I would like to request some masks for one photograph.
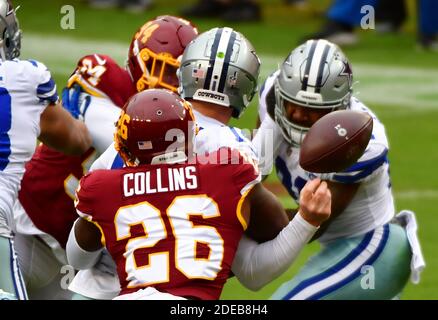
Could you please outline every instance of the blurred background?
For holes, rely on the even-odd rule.
[[[327,36],[337,35],[338,31],[347,34],[342,46],[353,65],[355,95],[373,109],[386,126],[390,142],[391,173],[397,210],[410,209],[417,213],[420,237],[427,265],[419,285],[409,284],[401,299],[438,299],[438,243],[435,237],[438,230],[438,175],[437,171],[438,157],[438,50],[433,38],[428,41],[419,34],[417,4],[415,0],[406,0],[405,16],[394,16],[375,24],[375,29],[354,28],[344,23],[333,24],[327,17],[326,13],[333,1],[327,0],[260,0],[256,2],[239,4],[230,9],[230,5],[221,3],[216,7],[205,7],[205,0],[133,0],[129,1],[105,0],[86,1],[82,0],[13,0],[15,6],[20,5],[18,16],[23,32],[22,59],[31,58],[39,60],[48,66],[57,81],[59,93],[81,56],[92,53],[108,54],[124,66],[129,44],[134,33],[144,22],[156,16],[166,14],[179,15],[191,20],[197,25],[200,32],[219,26],[229,26],[241,32],[253,43],[262,60],[261,83],[301,40],[316,33],[323,33]],[[252,292],[243,288],[235,279],[228,280],[221,299],[266,299],[282,283],[290,278],[317,248],[318,244],[312,243],[306,247],[295,264],[281,277],[258,292]],[[257,113],[255,100],[241,119],[233,124],[242,128],[254,129]],[[295,206],[272,173],[267,183],[280,197],[287,208]],[[74,9],[74,19],[67,19]],[[433,17],[438,22],[438,13]]]

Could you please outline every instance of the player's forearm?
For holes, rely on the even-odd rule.
[[[85,152],[90,148],[92,141],[87,128],[83,122],[75,119],[65,110],[58,104],[47,107],[41,116],[40,122],[41,130],[39,138],[42,142],[48,146],[66,154],[77,155],[83,154]]]
[[[68,155],[80,155],[86,152],[91,146],[91,138],[88,132],[78,120],[76,125],[72,127],[72,131],[66,134],[62,135],[54,136],[40,135],[39,139],[46,145],[51,148],[61,152]]]
[[[62,152],[72,155],[80,155],[86,152],[90,148],[92,144],[92,140],[87,128],[83,122],[76,120],[74,124],[75,129],[71,133],[70,131],[69,143],[63,148]]]
[[[254,291],[258,290],[279,276],[289,268],[303,248],[317,230],[318,228],[305,221],[299,213],[294,218],[278,235],[275,239],[260,244],[244,235],[241,240],[232,265],[232,271],[243,285],[249,289]]]
[[[101,255],[102,248],[95,251],[88,251],[83,249],[79,244],[76,238],[75,231],[75,227],[77,220],[71,230],[66,246],[66,251],[68,263],[76,269],[79,270],[83,270],[88,269],[94,266],[98,261]]]

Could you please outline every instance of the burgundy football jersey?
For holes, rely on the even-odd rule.
[[[94,149],[90,149],[84,154],[80,156],[67,156],[46,146],[41,144],[36,150],[32,158],[26,165],[26,170],[21,183],[21,189],[19,192],[19,200],[29,217],[37,228],[55,238],[64,249],[73,223],[77,219],[77,215],[74,205],[75,190],[82,176],[88,172],[89,168],[96,158],[96,153]]]
[[[241,215],[241,206],[246,195],[253,185],[260,181],[253,165],[240,160],[240,164],[209,164],[151,165],[113,170],[97,170],[82,178],[77,194],[77,208],[79,215],[96,224],[103,233],[102,242],[107,248],[116,263],[121,286],[121,294],[131,293],[141,288],[152,286],[160,291],[183,297],[199,299],[218,299],[225,283],[230,274],[232,262],[240,240],[247,223]]]
[[[122,107],[130,97],[137,92],[129,74],[125,69],[120,67],[113,59],[106,55],[94,54],[92,55],[88,55],[80,59],[74,72],[68,81],[68,87],[71,87],[75,83],[79,84],[85,91],[91,95],[99,97],[106,97],[112,100],[115,105]]]

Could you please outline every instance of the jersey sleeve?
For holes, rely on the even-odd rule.
[[[75,70],[68,81],[67,87],[69,88],[78,83],[84,91],[93,96],[102,98],[103,97],[110,99],[117,107],[122,107],[132,95],[136,93],[132,80],[128,72],[117,64],[113,59],[105,55],[94,54],[85,56],[79,60]]]
[[[345,171],[339,173],[333,174],[331,180],[336,182],[345,183],[357,183],[365,181],[368,178],[378,169],[384,165],[388,163],[388,148],[383,145],[376,143],[371,142],[368,146],[361,158],[353,165]]]
[[[115,124],[120,114],[120,108],[111,102],[113,101],[106,98],[91,97],[89,106],[85,115],[84,120],[85,124],[87,127],[93,140],[93,147],[101,154],[112,144],[115,130]]]
[[[98,188],[98,181],[96,172],[93,173],[90,173],[82,177],[80,181],[79,185],[76,191],[75,207],[79,216],[87,220],[92,220],[93,214],[94,213],[93,208],[93,202],[94,194]]]
[[[43,64],[37,61],[33,60],[28,60],[30,65],[28,69],[33,70],[29,73],[34,74],[33,78],[37,81],[36,86],[36,95],[39,100],[48,104],[53,104],[57,102],[59,98],[57,92],[57,87],[55,82],[52,77],[50,72],[47,67]]]
[[[234,152],[238,152],[240,158],[238,164],[234,165],[233,179],[234,185],[239,191],[242,196],[246,194],[255,185],[261,181],[261,176],[256,163],[253,163],[251,159],[244,154],[237,150],[231,150]]]
[[[374,114],[359,101],[356,99],[352,99],[352,109],[367,112],[373,117],[373,129],[370,141],[364,153],[358,161],[349,168],[342,172],[332,174],[330,180],[342,183],[359,183],[371,178],[375,172],[388,166],[388,155],[389,147],[384,126],[383,125]]]
[[[124,163],[122,158],[120,156],[116,150],[114,146],[114,143],[112,143],[99,158],[95,160],[95,161],[90,168],[90,172],[93,171],[103,169],[119,169],[124,167]]]

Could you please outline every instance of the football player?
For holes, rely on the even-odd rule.
[[[415,214],[405,211],[394,220],[394,204],[389,173],[388,144],[384,126],[370,109],[352,95],[352,85],[353,75],[351,65],[339,47],[325,40],[309,40],[292,51],[277,71],[267,78],[260,93],[259,115],[262,122],[260,129],[253,142],[261,147],[264,133],[270,130],[274,136],[274,157],[277,174],[289,193],[300,205],[299,193],[305,184],[316,177],[324,178],[332,194],[332,215],[321,227],[314,238],[319,238],[323,249],[308,261],[298,274],[290,281],[281,286],[273,295],[273,299],[391,299],[401,292],[411,273],[410,266],[412,261],[412,278],[418,282],[418,273],[424,265],[416,234]],[[339,109],[349,109],[368,113],[373,119],[374,125],[371,139],[362,157],[352,166],[343,172],[319,175],[303,170],[299,164],[300,147],[307,130],[320,118],[326,114]],[[265,175],[270,171],[272,161],[266,161]]]
[[[25,164],[31,157],[35,149],[37,138],[48,146],[69,154],[80,154],[87,150],[92,142],[87,130],[83,123],[74,119],[59,103],[55,84],[48,69],[42,63],[32,60],[19,60],[21,35],[15,11],[10,1],[0,0],[0,7],[0,178],[0,299],[26,299],[27,295],[19,267],[15,255],[13,244],[13,230],[14,226],[13,209],[25,168]]]
[[[125,165],[122,169],[97,170],[82,178],[77,193],[76,207],[80,217],[71,231],[67,245],[68,262],[78,269],[87,269],[94,265],[100,257],[102,248],[106,247],[116,263],[121,290],[119,299],[219,299],[224,284],[230,275],[233,259],[243,232],[256,235],[261,231],[251,220],[264,221],[263,228],[277,234],[278,216],[284,214],[281,206],[263,206],[263,210],[252,208],[263,200],[269,202],[271,195],[261,186],[257,166],[239,151],[224,147],[207,155],[199,155],[194,159],[193,147],[197,128],[190,104],[169,90],[151,89],[137,94],[131,98],[124,108],[117,125],[115,137],[115,146]],[[304,207],[290,225],[300,236],[307,238],[317,230],[305,220],[318,224],[329,216],[330,206],[330,194],[324,182],[314,180],[303,189]],[[304,208],[314,206],[313,212]]]
[[[196,152],[200,154],[212,152],[224,147],[240,150],[253,163],[257,164],[257,155],[251,143],[242,133],[240,129],[227,125],[232,116],[238,119],[256,93],[260,61],[251,43],[240,33],[230,28],[215,28],[201,34],[187,46],[181,61],[181,66],[178,72],[180,83],[179,93],[192,103],[196,120],[200,130],[196,138]],[[261,214],[252,214],[251,223],[254,225],[246,235],[242,237],[233,265],[233,272],[242,284],[252,289],[257,290],[278,276],[288,268],[300,251],[302,243],[306,238],[294,233],[280,204],[274,195],[266,191],[261,184],[257,187],[263,189],[266,197],[253,197],[252,211],[271,212],[283,212],[277,216],[277,225],[269,229]],[[88,286],[91,290],[102,291],[103,283],[105,288],[113,288],[113,296],[117,295],[119,287],[116,277],[111,278],[110,273],[103,275],[108,279],[100,281],[99,285],[95,285],[91,275],[80,280],[89,270],[79,271],[72,284],[79,280],[83,287]],[[113,144],[93,165],[90,170],[120,168],[125,163]],[[317,227],[321,221],[312,221],[313,228]],[[286,240],[293,237],[294,241]]]
[[[113,141],[114,124],[119,117],[120,109],[133,93],[152,87],[164,87],[176,92],[178,58],[182,53],[187,43],[197,35],[197,29],[187,21],[173,16],[160,16],[144,24],[134,35],[130,46],[126,71],[108,56],[99,54],[88,55],[80,59],[75,71],[69,79],[67,87],[63,92],[63,104],[74,116],[83,120],[90,131],[93,139],[93,147],[80,156],[75,157],[67,156],[45,146],[40,146],[32,159],[27,165],[19,197],[14,209],[17,226],[17,238],[16,245],[20,263],[23,267],[25,278],[29,288],[31,298],[40,299],[71,299],[71,292],[60,288],[61,278],[65,275],[59,271],[67,263],[64,250],[70,229],[77,216],[73,203],[74,193],[82,176],[87,173],[91,164]]]
[[[80,96],[80,90],[64,91],[63,100],[64,106],[72,103],[68,100],[82,99],[82,109],[75,116],[82,119],[93,139],[93,146],[79,156],[66,155],[44,145],[38,146],[31,160],[27,163],[18,198],[14,206],[14,215],[16,222],[16,238],[15,245],[20,265],[22,268],[30,299],[68,299],[71,295],[69,291],[63,290],[60,286],[63,275],[60,271],[63,265],[67,264],[64,250],[70,229],[77,216],[73,203],[75,191],[82,176],[87,173],[92,163],[112,142],[112,132],[124,102],[135,92],[129,74],[108,56],[94,54],[82,57],[69,81],[71,87],[79,84],[94,96]]]

